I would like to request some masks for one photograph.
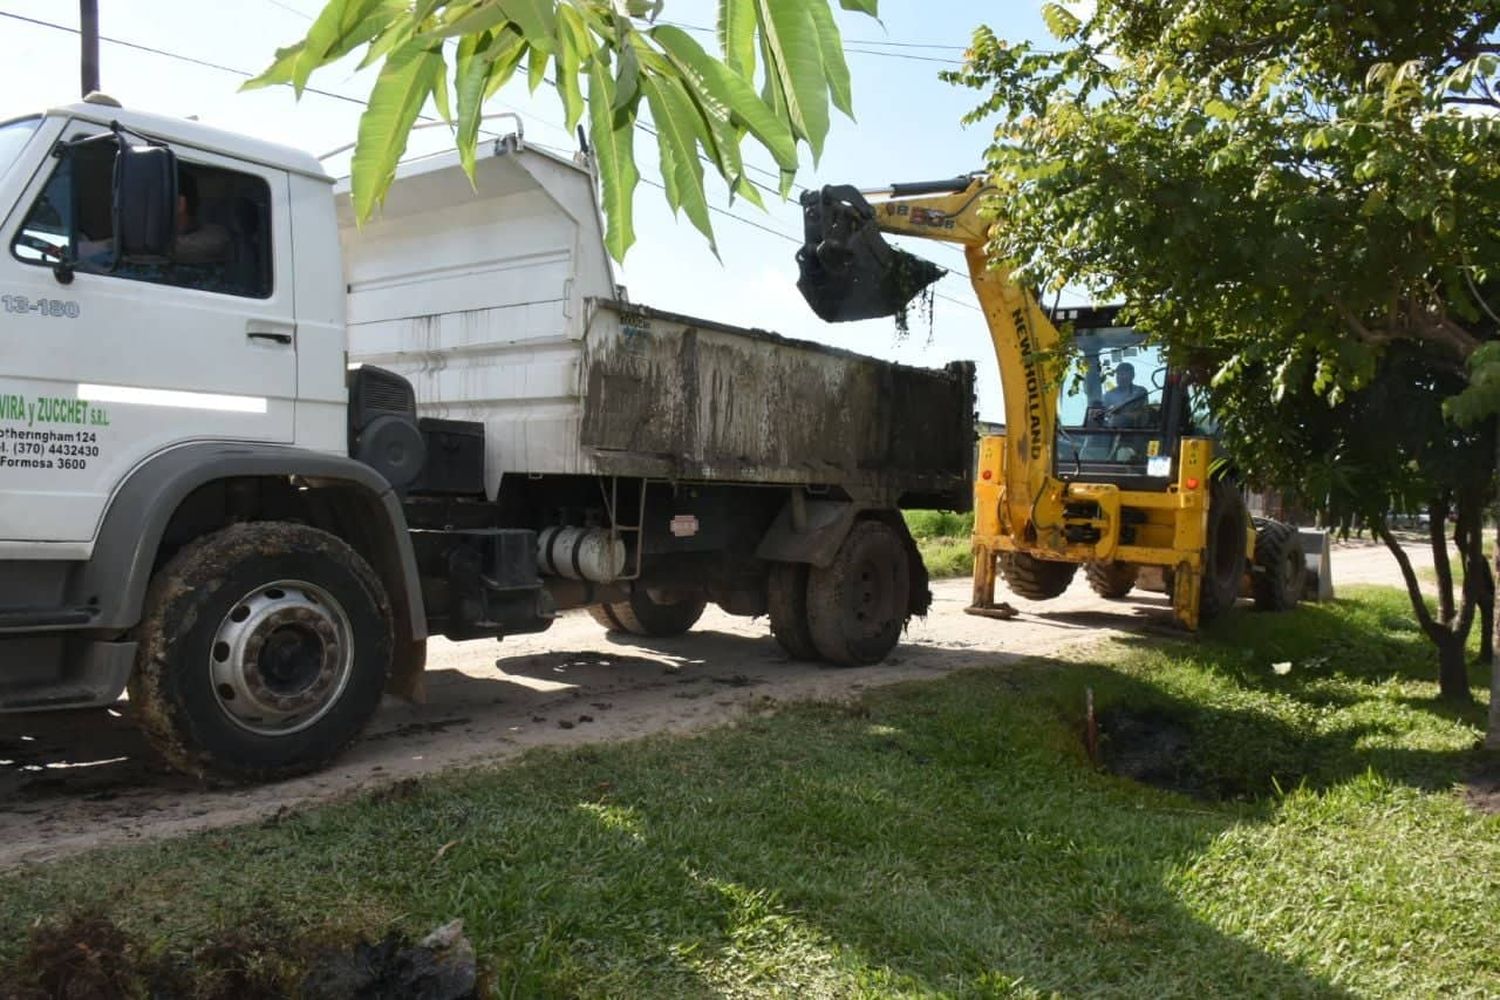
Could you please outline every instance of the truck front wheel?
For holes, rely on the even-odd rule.
[[[896,531],[882,522],[870,520],[856,523],[828,567],[814,567],[808,572],[807,603],[809,631],[819,653],[832,664],[843,666],[863,666],[878,663],[896,646],[909,615],[910,578],[906,550]]]
[[[378,707],[392,657],[391,607],[380,581],[359,554],[335,536],[304,525],[276,522],[235,524],[185,546],[154,577],[137,634],[140,646],[128,693],[135,715],[151,743],[175,766],[192,774],[242,780],[275,779],[309,771],[324,765],[355,739]]]

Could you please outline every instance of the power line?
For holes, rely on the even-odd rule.
[[[267,3],[293,14],[307,21],[314,21],[315,17],[281,0],[266,0]]]
[[[871,39],[843,39],[844,44],[877,47],[907,48],[957,51],[962,52],[968,50],[968,46],[951,44],[906,42]],[[717,29],[678,21],[660,20],[655,23],[665,24],[696,32],[717,35]]]

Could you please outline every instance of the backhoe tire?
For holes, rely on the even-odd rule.
[[[1030,600],[1048,600],[1058,597],[1068,589],[1078,569],[1078,564],[1038,559],[1025,553],[1011,552],[998,553],[997,564],[1007,588],[1018,597]]]
[[[331,760],[358,736],[378,707],[392,663],[392,608],[381,582],[361,556],[337,536],[299,523],[259,522],[233,525],[194,541],[175,554],[153,577],[135,637],[140,646],[129,686],[130,707],[147,739],[173,766],[196,776],[242,781],[277,779],[315,770]]]
[[[1295,608],[1305,590],[1307,574],[1306,561],[1299,535],[1295,527],[1266,518],[1254,518],[1253,522],[1256,530],[1255,551],[1255,572],[1251,583],[1257,609],[1269,611],[1287,611]]]
[[[665,638],[685,634],[701,617],[708,603],[704,597],[693,597],[665,603],[655,602],[644,587],[633,587],[628,601],[606,605],[607,611],[626,633],[644,637]]]
[[[809,568],[806,564],[778,562],[772,565],[768,581],[768,611],[772,636],[792,660],[817,661],[820,655],[812,634],[808,616],[807,591]]]
[[[1222,615],[1234,606],[1240,595],[1246,568],[1246,540],[1250,517],[1236,483],[1227,478],[1217,478],[1211,484],[1201,587],[1199,618],[1206,622]]]
[[[1091,589],[1100,597],[1113,600],[1126,597],[1135,586],[1139,572],[1139,565],[1123,562],[1090,562],[1085,567],[1086,576]]]
[[[828,568],[810,567],[806,595],[809,631],[817,651],[831,664],[850,667],[877,664],[896,646],[910,614],[910,575],[906,547],[894,529],[880,521],[868,520],[855,523]]]

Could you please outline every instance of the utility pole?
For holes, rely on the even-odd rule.
[[[81,97],[100,89],[99,74],[99,57],[98,5],[97,0],[80,0],[81,81]]]

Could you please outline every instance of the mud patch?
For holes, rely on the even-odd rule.
[[[365,940],[312,943],[318,936],[259,928],[233,928],[190,952],[156,948],[131,937],[103,914],[88,912],[34,926],[20,956],[10,967],[0,966],[0,1000],[44,1000],[56,997],[108,1000],[148,996],[160,1000],[258,1000],[296,996],[319,1000],[354,998],[412,998],[416,1000],[467,1000],[478,995],[479,981],[475,954],[458,921],[443,926],[417,944],[393,930],[374,945]]]

